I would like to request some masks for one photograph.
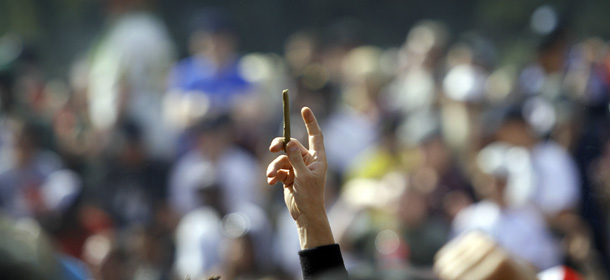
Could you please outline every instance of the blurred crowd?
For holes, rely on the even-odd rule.
[[[189,57],[178,59],[175,43],[162,21],[151,12],[127,6],[113,6],[106,29],[84,56],[75,57],[65,80],[50,79],[42,68],[42,58],[16,35],[0,36],[0,236],[0,250],[12,257],[0,260],[1,271],[27,279],[186,279],[204,279],[216,273],[226,279],[300,279],[298,235],[284,203],[282,186],[267,186],[263,168],[275,157],[267,149],[273,137],[281,136],[282,120],[281,91],[289,88],[293,137],[308,142],[299,112],[304,105],[313,109],[324,131],[330,173],[327,184],[327,209],[337,242],[341,245],[348,270],[354,279],[435,279],[431,269],[436,251],[453,237],[470,230],[482,230],[516,258],[541,271],[557,265],[569,265],[588,279],[607,279],[610,253],[610,43],[599,38],[579,38],[560,20],[541,27],[538,46],[527,65],[504,65],[494,42],[477,33],[451,34],[441,21],[423,21],[411,27],[402,46],[387,48],[367,45],[358,32],[358,23],[341,19],[322,30],[299,30],[285,40],[284,53],[239,53],[239,36],[228,12],[209,8],[190,19]]]

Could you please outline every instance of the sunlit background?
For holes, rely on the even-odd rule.
[[[540,271],[559,265],[569,266],[587,279],[608,279],[610,251],[610,1],[519,1],[263,0],[257,1],[83,0],[0,0],[0,279],[186,279],[205,279],[216,274],[225,279],[300,279],[299,244],[295,225],[284,205],[282,185],[267,186],[265,166],[276,156],[267,150],[272,139],[282,134],[281,90],[289,89],[293,138],[308,142],[299,109],[308,105],[316,115],[324,132],[329,168],[326,199],[330,220],[350,274],[355,279],[436,279],[431,269],[436,251],[458,234],[475,229],[488,233],[508,254]]]

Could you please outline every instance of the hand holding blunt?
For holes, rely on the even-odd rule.
[[[298,140],[292,139],[285,145],[286,155],[281,155],[269,164],[267,171],[268,182],[271,186],[279,182],[283,182],[285,203],[297,225],[302,249],[334,244],[334,240],[325,210],[324,193],[327,165],[322,133],[317,121],[311,109],[306,107],[301,110],[302,117],[305,123],[309,137],[309,149],[305,148]],[[278,137],[273,140],[269,149],[273,153],[282,151],[286,138]]]

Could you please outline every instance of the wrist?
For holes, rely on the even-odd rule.
[[[335,244],[334,239],[328,218],[325,212],[315,215],[301,215],[296,221],[301,249],[305,249],[328,245]]]

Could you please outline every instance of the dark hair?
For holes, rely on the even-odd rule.
[[[566,22],[560,22],[556,28],[542,39],[539,44],[537,49],[539,54],[541,53],[554,50],[555,49],[566,44],[569,36],[568,28]]]
[[[197,134],[203,134],[211,132],[215,132],[225,128],[230,128],[233,123],[231,117],[227,114],[220,114],[220,115],[205,117],[192,127],[192,131]]]
[[[202,31],[212,33],[226,33],[233,34],[237,31],[234,24],[230,17],[224,10],[215,8],[211,8],[205,10],[199,11],[194,14],[191,20],[191,32]]]
[[[141,126],[136,122],[132,120],[127,120],[123,122],[122,122],[120,126],[120,130],[123,135],[127,141],[131,143],[139,142],[143,139],[143,134]]]

